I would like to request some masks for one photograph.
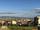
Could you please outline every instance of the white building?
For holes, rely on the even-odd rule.
[[[40,26],[40,16],[37,16],[38,20],[38,26]]]
[[[13,20],[12,19],[12,24],[16,24],[17,22]]]

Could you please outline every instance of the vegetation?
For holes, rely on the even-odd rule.
[[[30,26],[8,26],[8,28],[10,28],[12,30],[32,30],[32,27]]]

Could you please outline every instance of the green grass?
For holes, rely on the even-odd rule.
[[[32,27],[30,26],[7,26],[11,29],[14,30],[32,30]]]
[[[18,26],[14,25],[13,26],[9,26],[7,27],[11,30],[32,30],[32,26]],[[1,26],[0,25],[0,27],[1,27]]]

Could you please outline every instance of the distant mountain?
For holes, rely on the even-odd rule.
[[[22,17],[10,16],[0,16],[0,18],[29,18],[27,17]]]
[[[7,12],[4,12],[0,13],[1,14],[15,14],[17,13]]]

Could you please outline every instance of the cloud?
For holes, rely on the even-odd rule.
[[[23,10],[14,10],[14,11],[0,11],[0,12],[2,12],[3,14],[0,14],[0,16],[17,16],[17,17],[33,17],[38,15],[40,15],[40,14],[35,13],[36,12],[34,8],[33,11],[30,10],[23,11]],[[8,15],[7,13],[9,13]],[[35,11],[35,12],[34,12]],[[6,14],[5,13],[6,13]],[[13,13],[13,14],[12,14]]]
[[[34,8],[34,12],[36,13],[40,13],[40,8]]]
[[[33,8],[36,9],[40,9],[40,8]]]

